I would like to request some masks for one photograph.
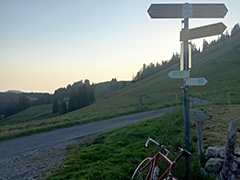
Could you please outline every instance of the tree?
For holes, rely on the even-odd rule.
[[[206,50],[209,46],[209,44],[204,38],[203,43],[202,51]]]
[[[18,100],[18,103],[15,105],[11,106],[7,108],[6,109],[5,113],[5,117],[7,117],[17,113],[28,108],[29,106],[30,108],[30,102],[29,98],[23,95],[21,95]]]
[[[78,102],[77,104],[78,97],[76,88],[73,88],[73,89],[70,95],[69,102],[68,110],[71,111],[78,109]]]
[[[217,42],[218,41],[214,40],[210,42],[209,47],[210,47],[214,46]]]
[[[226,38],[229,38],[230,36],[228,31],[227,29],[225,34]]]
[[[67,113],[67,106],[65,101],[61,101],[60,104],[60,114],[64,114]]]
[[[29,106],[30,108],[30,102],[29,98],[28,98],[25,96],[20,96],[19,99],[18,106],[20,111],[28,108]]]
[[[55,99],[57,100],[54,100],[52,107],[52,113],[54,114],[59,112],[60,111],[59,100]]]
[[[197,47],[195,43],[193,43],[191,44],[192,50],[192,55],[194,55],[200,52],[200,49],[197,49]]]
[[[237,24],[233,27],[233,28],[231,32],[231,36],[234,36],[240,32],[240,27],[239,23]]]
[[[71,111],[88,106],[89,105],[95,101],[94,85],[91,86],[89,80],[85,80],[85,82],[81,84],[80,85],[78,88],[74,87],[70,95],[69,102],[68,111]]]
[[[117,79],[116,78],[112,78],[111,82],[110,83],[110,92],[113,92],[119,89]]]
[[[91,105],[94,101],[95,103],[95,85],[96,84],[92,83],[90,91],[90,96],[89,101],[90,99],[90,103]]]

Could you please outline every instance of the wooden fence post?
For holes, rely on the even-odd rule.
[[[202,93],[200,96],[200,103],[202,106]]]
[[[216,94],[213,95],[214,99],[214,105],[216,105]]]
[[[191,96],[192,102],[192,107],[194,107],[194,100],[193,96]]]
[[[231,104],[230,100],[230,96],[229,92],[227,93],[228,99],[228,104],[230,105]]]
[[[225,148],[225,158],[223,166],[223,168],[220,174],[222,179],[223,180],[231,180],[231,170],[234,158],[234,154],[236,141],[237,123],[235,122],[230,122],[229,128],[228,131],[227,140]]]
[[[197,130],[198,144],[198,151],[201,161],[202,159],[204,150],[203,143],[203,135],[202,130],[203,122],[201,121],[197,121]]]
[[[142,106],[142,95],[139,99],[139,106]]]
[[[201,163],[201,162],[203,158],[204,147],[203,140],[203,134],[202,130],[203,122],[207,120],[211,119],[211,116],[208,115],[203,112],[204,111],[198,110],[190,110],[189,113],[190,119],[191,119],[195,121],[196,121],[197,125],[197,129],[198,145],[198,152],[200,159],[200,165]]]

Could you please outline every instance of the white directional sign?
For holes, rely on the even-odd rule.
[[[193,39],[201,38],[210,36],[217,35],[223,33],[226,28],[226,26],[222,23],[215,23],[217,24],[213,24],[196,28],[191,29],[187,30],[182,30],[180,33],[180,41],[185,41]]]
[[[186,85],[193,86],[201,86],[205,85],[208,81],[204,78],[187,78],[186,81]]]
[[[224,18],[228,11],[225,5],[223,4],[191,4],[185,3],[187,4],[151,4],[151,5],[148,10],[148,14],[149,14],[151,18]]]
[[[188,78],[190,73],[188,72],[190,71],[170,71],[168,74],[169,77],[174,78]]]

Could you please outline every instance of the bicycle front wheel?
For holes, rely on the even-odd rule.
[[[146,180],[150,179],[152,170],[152,165],[153,163],[152,158],[148,157],[149,158],[144,159],[139,165],[136,169],[131,179],[132,180]]]
[[[169,177],[166,179],[163,180],[178,180],[178,179],[174,177],[170,177],[169,179]]]

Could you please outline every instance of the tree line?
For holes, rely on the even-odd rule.
[[[23,95],[19,97],[18,103],[7,108],[6,107],[5,113],[5,117],[7,117],[17,113],[28,108],[29,106],[30,108],[30,102],[29,98]]]
[[[134,83],[141,80],[146,78],[169,67],[180,62],[180,55],[177,53],[173,53],[173,54],[170,60],[162,61],[162,63],[161,64],[157,63],[156,64],[150,63],[149,65],[143,64],[143,67],[137,72],[136,76],[133,76],[132,81]],[[211,47],[217,44],[218,43],[222,42],[227,39],[227,38],[236,36],[240,31],[240,27],[239,23],[233,27],[231,31],[231,36],[227,30],[226,33],[221,35],[217,40],[214,40],[209,43],[204,39],[203,41],[202,50],[203,51],[204,51],[210,47]],[[197,48],[196,44],[192,43],[191,45],[192,49],[192,55],[194,55],[198,53],[201,53],[200,48]]]
[[[87,106],[93,103],[95,100],[94,84],[92,85],[90,85],[90,81],[86,79],[84,83],[81,81],[76,84],[78,85],[73,86],[70,94],[68,98],[64,100],[63,97],[65,96],[61,96],[61,99],[56,98],[53,103],[52,110],[53,113],[57,113],[58,111],[61,115],[62,114],[76,110]],[[61,89],[61,92],[64,93],[63,89]],[[69,85],[67,89],[71,88],[70,87]]]
[[[175,53],[173,54],[171,59],[167,61],[162,61],[162,64],[156,63],[156,65],[152,63],[148,64],[150,65],[143,64],[143,67],[137,72],[136,76],[133,76],[132,82],[134,83],[146,78],[154,74],[171,66],[177,63],[179,63],[180,57],[181,56],[177,53]]]
[[[1,93],[0,96],[0,101],[1,101],[0,105],[1,105],[0,109],[0,113],[1,117],[4,113],[4,117],[7,117],[13,115],[30,107],[31,106],[41,105],[44,104],[48,104],[52,102],[50,94],[46,93],[21,93],[15,94],[17,93],[6,92],[8,93]]]
[[[231,37],[233,37],[237,35],[239,32],[240,34],[240,26],[238,22],[232,29],[231,32],[231,36],[228,31],[228,29],[225,33],[224,35],[224,33],[216,40],[211,41],[210,43],[204,39],[203,41],[202,50],[203,51],[204,51],[210,47],[211,47],[221,42],[222,42],[227,39]]]
[[[53,113],[60,112],[58,113],[62,114],[81,108],[86,106],[94,102],[95,100],[94,84],[90,85],[89,79],[84,81],[86,82],[81,81],[73,83],[72,85],[68,85],[67,88],[60,88],[55,91],[53,95],[46,93],[18,93],[18,94],[11,92],[4,93],[0,93],[0,117],[8,117],[18,113],[32,106],[42,105],[47,104],[53,103],[52,110]]]

